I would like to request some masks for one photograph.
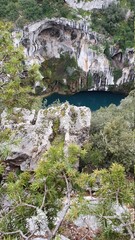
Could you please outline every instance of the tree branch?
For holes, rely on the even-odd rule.
[[[19,203],[21,204],[18,204],[15,208],[19,207],[24,206],[31,208],[37,209],[37,207],[31,204],[23,203]]]
[[[119,195],[120,189],[118,188],[116,192],[116,202],[118,206],[119,204]]]
[[[61,218],[59,220],[54,230],[53,229],[52,238],[54,238],[56,236],[57,232],[61,225],[70,206],[70,197],[72,188],[70,182],[69,182],[67,177],[65,173],[63,173],[63,176],[65,180],[67,191],[67,198],[62,210]]]
[[[29,236],[24,235],[22,231],[20,230],[16,230],[18,231],[6,232],[0,231],[0,236],[3,235],[9,235],[20,234],[20,236],[24,239],[28,240],[33,236],[36,231],[35,229]],[[28,233],[27,232],[27,234],[28,234]]]
[[[27,240],[28,238],[29,237],[25,236],[21,230],[16,230],[18,231],[8,232],[4,232],[0,231],[0,235],[11,235],[18,234],[19,233],[22,238]]]
[[[134,231],[132,231],[131,227],[131,223],[125,223],[125,221],[120,217],[116,215],[114,216],[101,216],[107,220],[110,220],[113,219],[111,220],[115,219],[113,220],[117,219],[122,223],[122,227],[125,227],[130,237],[130,240],[134,240]]]
[[[45,182],[45,185],[44,185],[44,196],[43,197],[42,203],[40,209],[42,210],[44,206],[45,203],[46,195],[47,194],[47,186],[46,186],[46,182]],[[46,181],[46,180],[45,180]]]
[[[37,209],[37,207],[31,204],[24,203],[20,203],[17,205],[9,211],[7,213],[5,210],[1,210],[0,213],[0,217],[3,217],[2,213],[3,214],[4,213],[5,214],[9,214],[13,212],[17,207],[19,207],[23,206],[35,209]]]
[[[123,225],[123,227],[124,225],[130,237],[130,240],[134,240],[134,228],[132,232],[132,230],[130,226],[132,225],[130,224],[126,224],[122,218],[119,218],[120,221]]]

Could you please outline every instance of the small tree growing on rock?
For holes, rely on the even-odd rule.
[[[53,239],[56,235],[64,219],[66,214],[70,207],[71,203],[71,195],[72,191],[81,192],[85,184],[87,184],[88,178],[88,174],[85,175],[84,173],[80,174],[74,166],[78,160],[78,157],[85,154],[85,151],[80,149],[80,147],[73,145],[69,146],[68,151],[68,155],[65,155],[64,151],[63,144],[58,145],[60,146],[55,147],[51,147],[49,151],[43,156],[36,169],[32,175],[28,172],[24,172],[15,177],[10,173],[6,181],[6,185],[3,186],[10,204],[9,208],[1,211],[0,222],[1,236],[8,235],[13,235],[17,236],[20,235],[24,239],[29,239],[33,236],[45,236],[49,239]],[[57,215],[59,210],[60,212],[58,219],[56,220]]]
[[[104,233],[108,231],[109,229],[110,233],[112,233],[123,234],[127,235],[131,240],[135,239],[134,238],[133,217],[130,211],[126,206],[127,204],[130,208],[131,207],[133,203],[133,192],[131,187],[130,186],[128,181],[126,180],[125,169],[123,166],[117,163],[113,163],[110,167],[109,170],[105,169],[99,170],[95,170],[94,174],[100,183],[100,186],[97,195],[100,201],[95,213],[100,220],[103,226],[104,232]],[[108,235],[109,237],[109,232]]]

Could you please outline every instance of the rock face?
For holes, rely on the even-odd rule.
[[[89,137],[90,121],[91,117],[91,113],[89,108],[72,106],[65,102],[64,104],[57,106],[46,108],[48,109],[40,110],[36,115],[35,110],[31,111],[26,109],[14,108],[12,116],[9,117],[7,112],[5,110],[1,115],[1,131],[5,129],[10,129],[11,133],[9,154],[6,160],[7,166],[9,166],[9,169],[16,166],[21,168],[21,170],[30,170],[34,169],[41,154],[42,153],[49,149],[52,142],[59,138],[59,141],[64,139],[65,145],[65,151],[70,143],[75,143],[81,146]]]
[[[46,60],[44,59],[60,58],[61,54],[68,54],[76,59],[77,64],[84,73],[85,77],[83,80],[78,77],[78,84],[82,84],[84,89],[99,90],[107,90],[109,85],[116,85],[116,80],[114,76],[112,68],[109,61],[107,57],[104,53],[105,47],[104,45],[105,41],[104,36],[92,31],[88,26],[87,20],[81,20],[77,22],[73,20],[72,21],[62,18],[58,19],[54,18],[52,19],[45,19],[26,26],[24,28],[23,32],[22,43],[25,48],[25,54],[28,60],[28,64],[38,63],[40,64]],[[115,68],[120,68],[122,72],[121,76],[117,78],[118,84],[132,80],[133,76],[132,71],[133,73],[134,50],[128,49],[126,53],[121,53],[121,57],[119,58],[120,50],[110,47],[110,56],[113,60]],[[128,67],[124,68],[125,62],[126,62]],[[92,1],[88,3],[91,4],[97,1]],[[106,3],[110,3],[107,0]]]
[[[76,21],[72,21],[62,18],[58,19],[55,18],[51,19],[47,19],[28,25],[24,27],[22,43],[26,48],[25,52],[28,57],[32,59],[35,57],[40,62],[44,61],[45,56],[50,58],[53,57],[59,58],[61,53],[65,52],[69,52],[70,54],[75,56],[78,60],[79,58],[82,46],[88,42],[92,44],[92,45],[96,45],[98,41],[98,34],[94,32],[92,32],[88,29],[88,25],[84,22],[82,20],[77,22]],[[88,67],[84,66],[80,63],[79,65],[84,71],[88,71]]]
[[[66,3],[70,5],[69,6],[76,9],[76,8],[80,8],[84,10],[102,9],[104,7],[109,7],[107,6],[112,3],[116,3],[119,1],[115,0],[94,0],[88,1],[82,0],[84,1],[78,0],[80,1],[76,0],[65,0]]]
[[[118,85],[128,82],[134,81],[134,70],[135,64],[134,66],[135,58],[134,49],[132,48],[130,49],[126,49],[125,53],[123,55],[121,51],[115,51],[117,52],[113,51],[115,52],[112,51],[112,58],[115,62],[116,65],[119,66],[122,71],[122,75],[121,76],[118,80],[117,83]]]
[[[87,23],[82,21],[77,22],[61,18],[63,19],[46,19],[42,21],[31,24],[25,27],[23,32],[23,36],[22,43],[25,47],[25,53],[27,57],[30,64],[34,62],[42,63],[46,58],[60,58],[60,55],[67,52],[70,56],[75,58],[79,67],[86,73],[86,77],[90,72],[94,76],[95,74],[98,75],[98,80],[93,76],[94,82],[92,85],[92,88],[97,89],[105,89],[109,85],[113,84],[113,76],[110,69],[110,65],[108,60],[103,53],[103,48],[99,54],[96,50],[100,44],[103,40],[103,36],[91,31],[88,27]]]

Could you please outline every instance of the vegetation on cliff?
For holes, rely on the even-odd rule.
[[[131,210],[133,206],[133,188],[132,177],[134,169],[135,148],[134,147],[135,125],[134,119],[135,101],[135,90],[132,90],[128,97],[124,99],[118,107],[111,105],[107,108],[102,108],[92,114],[92,119],[89,142],[85,142],[82,148],[71,144],[65,153],[63,138],[59,137],[58,128],[59,122],[56,118],[53,129],[55,136],[53,144],[47,152],[42,155],[35,170],[22,172],[19,168],[14,167],[8,172],[7,156],[10,154],[11,139],[10,141],[11,129],[3,129],[0,133],[0,143],[4,144],[4,151],[0,146],[0,238],[4,240],[29,239],[35,234],[39,235],[40,231],[50,239],[58,238],[58,233],[63,234],[63,230],[62,225],[63,221],[72,221],[80,214],[84,214],[95,215],[100,222],[100,226],[96,238],[99,240],[112,240],[134,239],[133,219]],[[41,79],[38,66],[35,65],[28,70],[25,64],[25,59],[21,47],[15,48],[11,37],[12,25],[6,22],[0,22],[0,105],[0,114],[5,107],[9,110],[9,119],[13,108],[18,107],[32,108],[34,103],[33,92],[33,87],[36,81]],[[125,19],[125,6],[134,10],[134,0],[126,1],[122,0],[119,5],[112,5],[105,9],[91,12],[92,28],[111,38],[111,42],[118,44],[123,51],[128,47],[133,47],[133,13],[130,12],[130,16]],[[11,1],[7,0],[0,0],[0,18],[6,20],[15,21],[17,25],[22,27],[25,23],[45,17],[66,17],[71,14],[69,9],[63,0],[54,1],[52,0],[15,0]],[[82,72],[78,67],[74,58],[68,56],[63,56],[59,59],[50,59],[45,62],[47,67],[44,74],[45,78],[44,80],[49,86],[50,80],[55,84],[63,84],[63,77],[68,78],[68,81],[75,82]],[[95,197],[98,201],[95,207],[91,206],[90,202],[84,200],[88,191],[91,198]],[[115,69],[116,80],[121,74],[121,69]],[[57,213],[62,209],[62,214],[56,222]],[[119,208],[123,211],[121,214],[116,213]],[[35,229],[31,229],[31,222],[36,227]],[[75,120],[76,116],[73,110],[72,117]],[[90,74],[89,79],[90,84],[92,80]],[[16,118],[18,121],[18,114]]]
[[[49,89],[51,88],[53,92],[54,88],[55,89],[58,91],[67,92],[71,93],[74,90],[79,90],[79,85],[78,81],[80,78],[84,79],[82,78],[86,79],[86,75],[83,71],[83,70],[78,67],[76,60],[74,57],[70,57],[70,54],[68,53],[64,54],[61,54],[60,58],[56,59],[57,58],[52,58],[45,61],[41,66],[41,72],[44,77],[43,81],[45,86]]]
[[[82,149],[75,145],[71,145],[68,150],[68,155],[64,152],[63,141],[58,138],[57,126],[55,126],[55,140],[49,151],[42,155],[41,159],[37,167],[34,171],[27,171],[23,172],[18,169],[14,169],[6,174],[5,161],[1,161],[0,168],[1,185],[0,190],[0,199],[7,198],[10,204],[9,209],[3,211],[3,201],[1,201],[0,229],[2,238],[7,240],[9,235],[11,240],[15,237],[24,239],[34,234],[29,225],[31,221],[36,225],[37,231],[42,229],[40,217],[44,216],[43,228],[52,239],[59,233],[63,234],[63,228],[60,227],[63,221],[72,221],[81,214],[86,214],[95,215],[98,220],[101,224],[97,239],[109,240],[113,236],[114,240],[123,239],[133,239],[133,221],[131,212],[133,205],[133,182],[126,177],[133,173],[134,145],[133,137],[134,135],[134,91],[132,91],[128,97],[122,101],[121,105],[117,107],[113,105],[104,109],[102,108],[92,114],[92,122],[89,141]],[[83,197],[86,196],[87,190],[93,198],[93,192],[97,200],[100,199],[100,203],[93,208],[89,201],[85,201]],[[1,134],[1,140],[8,144],[8,136],[10,136],[10,130],[5,133]],[[55,218],[61,209],[63,213],[56,225]],[[116,210],[120,208],[123,214],[118,215]],[[74,167],[79,161],[79,171]],[[1,155],[1,160],[6,159],[6,155]],[[115,230],[121,226],[120,232]],[[74,203],[74,197],[76,200]],[[128,209],[126,206],[128,203]]]
[[[127,48],[132,48],[134,45],[134,31],[133,33],[134,25],[134,14],[130,12],[130,15],[127,15],[127,8],[123,7],[119,4],[118,5],[114,4],[112,4],[106,9],[104,9],[92,11],[91,17],[92,23],[92,28],[96,31],[106,35],[109,37],[110,35],[112,38],[113,42],[118,44],[120,48],[124,50]]]
[[[117,107],[115,105],[111,105],[107,108],[102,108],[98,110],[92,114],[92,120],[90,134],[91,136],[90,143],[86,145],[87,153],[85,157],[84,162],[82,162],[82,166],[88,167],[88,170],[97,168],[108,167],[114,162],[121,163],[125,168],[127,173],[133,173],[134,169],[134,160],[135,156],[134,141],[135,128],[134,123],[134,113],[135,105],[134,101],[135,97],[135,90],[130,92],[128,97],[122,100],[121,104]]]
[[[51,148],[42,158],[34,172],[11,172],[6,176],[5,183],[1,188],[1,199],[6,193],[6,197],[10,204],[10,205],[8,210],[1,211],[0,222],[0,233],[2,237],[11,236],[10,239],[14,239],[14,236],[24,239],[30,238],[36,234],[45,235],[49,240],[54,239],[58,232],[63,232],[60,228],[63,221],[72,220],[80,214],[94,214],[101,223],[100,230],[102,234],[98,239],[110,239],[111,236],[116,237],[112,239],[122,239],[123,233],[124,231],[129,238],[129,239],[133,240],[133,223],[132,218],[127,209],[122,206],[127,203],[132,208],[133,200],[133,188],[126,179],[125,170],[122,166],[116,163],[112,164],[109,169],[95,170],[91,175],[83,172],[80,174],[74,166],[78,162],[78,158],[82,158],[86,155],[86,150],[82,150],[77,146],[73,145],[69,146],[68,152],[68,156],[65,155],[63,146],[60,144]],[[101,202],[93,208],[90,202],[83,200],[86,189],[90,189],[92,193],[94,186],[98,189],[95,195]],[[121,233],[115,232],[114,228],[119,228],[119,224],[121,227]],[[58,222],[56,219],[57,213],[61,210]],[[120,215],[116,213],[119,208],[123,211]],[[67,211],[69,215],[66,219]],[[73,192],[76,198],[73,197]],[[90,234],[89,229],[88,236]]]
[[[109,90],[112,91],[121,91],[127,93],[129,93],[133,88],[134,90],[134,77],[128,82],[126,82],[117,86],[117,81],[122,75],[122,70],[130,65],[129,61],[126,58],[123,60],[124,53],[126,56],[126,50],[128,49],[132,49],[134,46],[134,16],[135,12],[134,10],[135,2],[131,0],[132,1],[121,0],[117,4],[113,3],[109,5],[105,10],[105,8],[98,10],[96,9],[91,12],[91,26],[93,30],[104,35],[104,37],[105,35],[107,40],[103,42],[104,49],[104,53],[108,59],[112,68],[112,74],[113,72],[115,86],[109,86]],[[118,54],[120,50],[121,58],[118,58],[117,52]],[[130,71],[134,71],[134,67],[133,65]]]
[[[59,0],[55,1],[51,0],[6,0],[0,0],[0,7],[1,5],[0,12],[0,18],[5,20],[7,21],[11,21],[15,22],[17,26],[21,27],[28,22],[38,20],[47,17],[51,18],[52,17],[66,17],[71,15],[72,17],[71,10],[64,1],[65,0]]]
[[[39,72],[38,66],[34,65],[33,66],[28,68],[25,64],[25,58],[24,56],[22,47],[15,47],[13,43],[12,32],[12,24],[8,23],[0,22],[0,62],[1,60],[0,69],[0,102],[1,106],[0,107],[0,111],[6,107],[7,108],[11,110],[14,107],[22,107],[31,108],[32,105],[34,101],[34,98],[32,98],[31,94],[33,91],[33,89],[35,81],[40,80],[41,76]]]

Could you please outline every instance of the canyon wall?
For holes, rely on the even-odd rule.
[[[78,78],[77,81],[82,85],[84,89],[97,90],[108,90],[108,87],[111,86],[116,85],[116,80],[114,76],[113,69],[111,65],[109,60],[105,54],[105,44],[106,40],[104,35],[99,34],[91,30],[86,20],[75,21],[62,18],[58,19],[54,18],[52,19],[45,19],[28,25],[24,27],[23,32],[22,43],[25,48],[25,54],[27,57],[27,64],[32,64],[36,63],[41,64],[47,59],[58,59],[62,55],[67,53],[71,58],[75,58],[77,65],[83,72],[83,78]],[[118,85],[122,84],[125,82],[129,82],[133,80],[134,49],[127,49],[124,54],[121,50],[114,46],[110,46],[109,48],[111,60],[116,68],[120,68],[121,75],[117,80]],[[74,72],[74,68],[72,68],[70,72]],[[69,79],[63,79],[63,82]],[[74,91],[78,91],[75,88]],[[90,84],[87,82],[90,81]]]

